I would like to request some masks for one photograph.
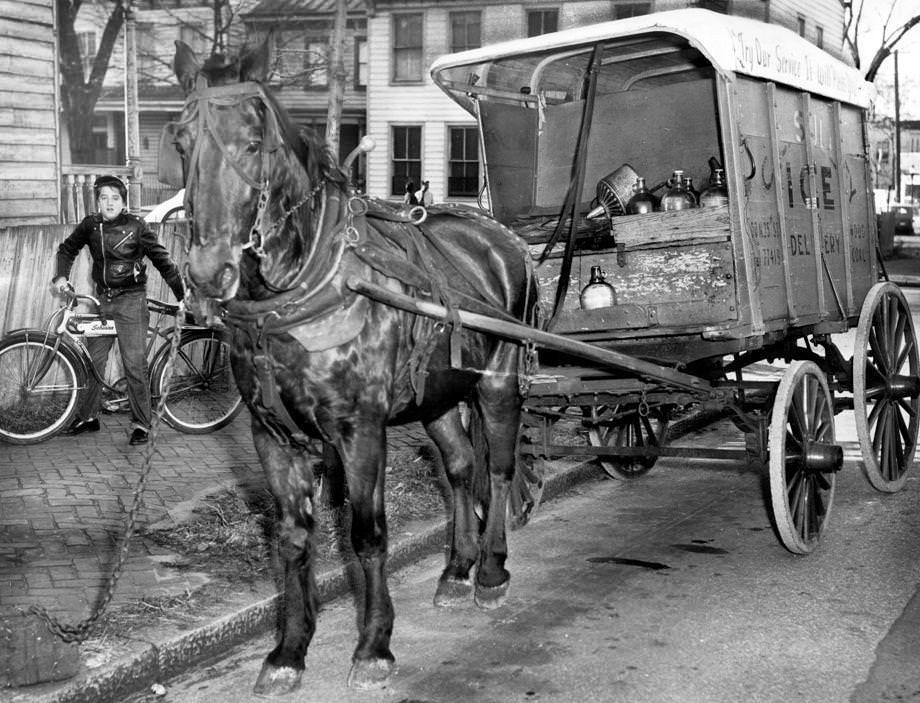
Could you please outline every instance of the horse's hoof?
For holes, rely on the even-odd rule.
[[[505,581],[504,583],[493,587],[484,586],[477,583],[475,591],[474,600],[477,606],[484,610],[492,610],[501,607],[505,602],[510,583],[510,581]]]
[[[362,690],[372,690],[384,688],[388,683],[391,676],[395,671],[395,663],[387,659],[373,659],[369,660],[354,660],[347,678],[347,687]]]
[[[290,667],[276,667],[267,663],[263,666],[254,688],[254,693],[261,696],[281,696],[297,690],[300,686],[303,670]]]
[[[469,600],[472,589],[471,581],[468,579],[462,580],[449,578],[439,580],[436,592],[434,598],[434,605],[437,607],[454,607],[465,605]]]

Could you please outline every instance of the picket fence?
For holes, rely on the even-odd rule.
[[[72,224],[18,226],[0,229],[0,330],[4,333],[10,330],[25,327],[41,327],[60,303],[60,299],[51,295],[50,285],[54,272],[56,253],[59,244],[74,229]],[[185,259],[185,246],[188,234],[187,222],[179,220],[152,226],[160,241],[170,251],[174,261],[181,266]],[[90,255],[85,249],[77,258],[70,278],[78,293],[95,295],[90,276]],[[174,303],[173,294],[154,267],[148,263],[148,296]]]

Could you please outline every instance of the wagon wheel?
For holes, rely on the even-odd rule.
[[[591,446],[602,447],[629,447],[662,446],[666,443],[668,420],[666,415],[651,415],[647,413],[640,413],[636,408],[624,418],[613,424],[592,424],[588,430],[588,441]],[[657,456],[634,456],[632,457],[599,457],[598,461],[603,469],[612,479],[633,479],[643,476],[653,467],[657,460]],[[615,406],[614,413],[621,412],[620,406]]]
[[[811,552],[817,544],[831,510],[836,482],[836,474],[843,462],[842,448],[835,443],[833,403],[825,375],[813,361],[798,361],[789,367],[779,383],[774,402],[769,432],[769,472],[772,509],[780,538],[785,547],[794,553],[803,554]]]
[[[895,492],[903,487],[913,460],[917,442],[920,407],[920,365],[914,327],[908,305],[900,289],[892,283],[882,282],[872,288],[864,301],[858,322],[853,363],[853,390],[856,427],[867,477],[872,486],[882,492]]]

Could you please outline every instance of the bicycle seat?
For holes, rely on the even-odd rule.
[[[178,312],[178,305],[169,303],[156,299],[147,297],[147,301],[148,309],[154,313],[163,314],[171,316],[176,316]]]

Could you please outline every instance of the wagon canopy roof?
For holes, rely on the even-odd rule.
[[[480,99],[562,102],[579,99],[579,90],[593,47],[600,44],[603,48],[598,90],[627,90],[636,84],[658,84],[694,78],[714,71],[731,81],[735,74],[745,74],[865,108],[874,94],[874,86],[864,81],[859,72],[784,27],[701,9],[683,9],[595,24],[529,38],[510,41],[441,57],[430,66],[433,81],[469,112],[476,111],[471,93]]]

